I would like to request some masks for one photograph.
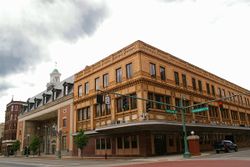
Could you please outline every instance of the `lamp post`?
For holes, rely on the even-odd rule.
[[[58,159],[61,159],[61,145],[62,131],[58,129],[57,128],[57,127],[54,123],[53,128],[55,131],[56,135],[58,138],[58,147],[59,145],[57,156]]]
[[[38,156],[40,156],[40,152],[41,142],[40,136],[41,137],[40,131],[40,127],[37,127],[39,140],[39,145],[38,152]]]
[[[26,157],[30,156],[29,155],[29,142],[30,134],[27,134],[27,143],[25,151],[26,151]]]
[[[188,148],[187,139],[186,124],[185,114],[185,110],[183,106],[183,103],[184,97],[182,94],[181,98],[180,105],[182,117],[183,134],[184,146],[184,152],[183,157],[185,158],[189,158],[191,156],[189,151]]]

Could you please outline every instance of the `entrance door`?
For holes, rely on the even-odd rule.
[[[167,153],[166,148],[166,135],[154,135],[154,140],[155,154],[158,155],[165,155]]]

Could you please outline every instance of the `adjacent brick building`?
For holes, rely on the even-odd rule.
[[[22,101],[14,101],[12,100],[11,102],[7,104],[5,114],[5,120],[3,136],[2,141],[2,151],[5,155],[10,154],[12,154],[11,149],[10,149],[12,145],[16,140],[17,126],[18,116],[19,114],[23,109],[26,103]]]
[[[56,154],[61,146],[62,155],[72,155],[73,149],[73,139],[72,135],[75,131],[74,130],[73,103],[73,76],[69,77],[61,82],[60,77],[61,75],[57,69],[54,69],[50,76],[50,81],[47,85],[47,89],[36,95],[32,97],[27,100],[27,106],[19,116],[18,122],[17,133],[17,137],[21,142],[21,152],[27,145],[28,147],[31,141],[34,136],[38,136],[41,142],[40,146],[39,151],[41,155],[46,154]],[[59,138],[61,138],[61,143],[59,143]]]

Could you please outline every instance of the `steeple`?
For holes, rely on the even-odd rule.
[[[47,83],[47,90],[51,90],[53,87],[59,83],[60,83],[60,78],[61,74],[59,73],[58,69],[55,68],[52,72],[51,74],[50,72],[50,81],[51,82]]]

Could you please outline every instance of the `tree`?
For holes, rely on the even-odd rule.
[[[88,141],[88,139],[86,135],[84,134],[84,130],[81,129],[74,138],[74,143],[77,145],[77,149],[78,147],[81,151],[81,155],[83,158],[83,148],[87,145]]]
[[[17,150],[21,149],[20,148],[21,142],[18,140],[17,140],[13,143],[12,148],[12,149],[15,155],[16,155]]]
[[[39,137],[35,136],[34,136],[31,141],[30,145],[29,146],[30,149],[33,153],[34,156],[36,154],[38,149],[40,146],[40,141]]]

